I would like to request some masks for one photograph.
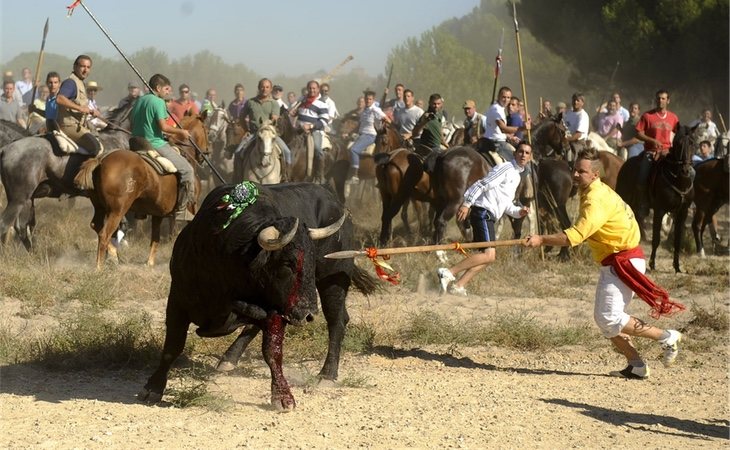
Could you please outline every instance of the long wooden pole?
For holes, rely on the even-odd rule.
[[[332,259],[345,259],[368,255],[373,253],[377,256],[427,252],[443,250],[474,249],[521,245],[527,240],[525,239],[514,239],[512,240],[507,240],[484,242],[458,243],[418,246],[406,247],[388,248],[369,250],[349,250],[336,252],[325,255],[325,258]]]
[[[35,73],[35,77],[32,89],[32,94],[30,100],[30,105],[34,102],[37,90],[37,87],[40,82],[40,73],[44,56],[44,49],[49,28],[49,18],[47,18],[44,26],[43,33],[42,42],[36,67]],[[30,128],[31,122],[29,119],[25,129],[27,130]]]
[[[504,28],[502,28],[500,44],[497,55],[495,59],[494,80],[493,85],[492,96],[490,105],[495,103],[497,87],[499,77],[502,67],[502,56],[504,37]]]
[[[526,117],[525,119],[529,121],[529,112],[524,73],[519,31],[519,28],[516,13],[516,6],[513,1],[513,14],[518,54],[518,59],[521,83],[523,100]],[[527,142],[531,145],[531,134],[530,129],[527,129]]]

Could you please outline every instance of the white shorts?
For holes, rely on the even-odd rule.
[[[619,335],[622,329],[626,326],[630,319],[630,315],[625,312],[626,309],[634,294],[632,290],[622,282],[614,272],[613,267],[609,266],[601,266],[600,273],[595,296],[594,315],[594,319],[605,338],[612,338]],[[645,273],[646,265],[644,258],[632,258],[630,261],[634,267],[642,273]]]

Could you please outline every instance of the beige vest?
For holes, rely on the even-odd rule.
[[[57,120],[62,130],[74,138],[76,135],[80,136],[90,131],[82,121],[84,114],[59,105],[58,108],[58,116]],[[73,102],[81,106],[88,106],[88,99],[84,82],[73,73],[69,77],[76,85],[77,95]]]

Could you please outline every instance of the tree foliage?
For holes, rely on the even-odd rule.
[[[545,45],[571,62],[575,69],[570,82],[583,89],[594,90],[599,87],[606,91],[617,86],[633,95],[650,99],[658,88],[666,88],[672,91],[673,107],[698,108],[714,105],[726,114],[728,106],[728,38],[729,2],[723,0],[522,0],[518,8],[526,27]],[[615,69],[615,78],[610,79]]]

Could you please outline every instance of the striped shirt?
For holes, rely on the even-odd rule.
[[[317,130],[324,130],[330,121],[329,110],[327,104],[317,98],[312,103],[305,107],[299,108],[298,113],[298,120],[299,124],[309,123]],[[303,103],[307,101],[305,97],[302,101]]]
[[[463,205],[468,207],[473,206],[484,208],[491,212],[497,220],[505,213],[518,219],[521,207],[514,204],[514,200],[517,188],[521,179],[520,173],[525,170],[514,161],[511,161],[496,165],[484,178],[477,181],[465,191]]]

